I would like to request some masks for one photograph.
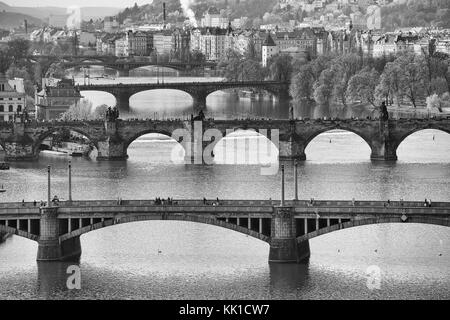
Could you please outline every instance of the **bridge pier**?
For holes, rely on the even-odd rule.
[[[389,126],[389,122],[387,121],[380,120],[378,125],[380,125],[378,134],[373,137],[370,145],[372,150],[371,155],[371,160],[378,161],[394,161],[398,160],[396,152],[396,147],[394,147],[389,134],[390,129]]]
[[[37,261],[48,261],[77,260],[81,257],[81,247],[80,238],[76,237],[62,242],[60,242],[59,237],[60,233],[59,226],[60,221],[58,219],[58,207],[43,207],[39,209],[41,214],[40,225],[40,235],[38,243]]]
[[[121,111],[129,112],[130,110],[130,105],[129,101],[131,96],[131,94],[127,92],[119,92],[121,93],[114,94],[114,95],[116,99],[116,107]]]
[[[294,215],[294,209],[291,207],[276,207],[271,223],[271,236],[269,256],[269,263],[298,263],[309,258],[310,254],[309,242],[307,241],[298,244],[296,238],[296,225]]]
[[[288,140],[284,140],[280,139],[279,144],[279,160],[283,161],[284,160],[297,160],[304,161],[306,160],[305,149],[304,144],[299,141],[295,140],[292,136]]]
[[[117,70],[118,77],[129,77],[130,73],[129,69],[121,69]]]
[[[197,91],[199,92],[191,93],[191,95],[193,99],[193,104],[194,112],[198,112],[201,110],[206,110],[206,104],[208,93],[203,91]]]
[[[125,142],[118,138],[114,136],[112,136],[103,141],[98,141],[97,146],[98,150],[97,161],[107,161],[126,160],[128,157],[126,150]]]
[[[5,161],[13,162],[26,161],[33,161],[37,160],[39,155],[38,151],[36,151],[32,142],[24,141],[18,141],[10,142],[6,141],[5,144]]]

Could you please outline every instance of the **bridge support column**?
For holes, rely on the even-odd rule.
[[[206,102],[208,94],[207,92],[200,91],[190,95],[193,97],[193,103],[194,111],[197,112],[201,110],[205,110],[206,108]]]
[[[309,241],[306,241],[298,244],[296,240],[296,225],[294,215],[294,209],[291,207],[276,207],[272,218],[271,229],[271,236],[269,256],[269,263],[298,263],[310,257]]]
[[[118,136],[117,131],[117,121],[105,121],[105,130],[108,137],[104,140],[98,141],[97,144],[98,153],[97,158],[98,161],[126,160],[128,157],[126,150],[126,145],[124,141]]]
[[[128,69],[120,69],[119,71],[118,69],[118,73],[117,71],[119,77],[129,77],[129,73],[130,74]]]
[[[60,243],[59,237],[60,233],[58,215],[58,207],[43,207],[39,209],[41,214],[40,225],[40,236],[38,242],[38,246],[37,261],[51,261],[74,260],[80,259],[81,251],[81,246],[79,236]]]
[[[118,94],[116,94],[114,95],[116,99],[116,107],[121,111],[129,112],[130,110],[130,105],[129,100],[131,96],[131,94],[126,92],[122,92]]]
[[[303,144],[299,141],[297,141],[291,137],[289,140],[281,140],[280,138],[279,145],[279,160],[298,160],[302,161],[306,160],[306,156],[304,150],[305,149]]]
[[[98,150],[97,161],[108,161],[127,160],[128,156],[125,149],[125,145],[124,141],[113,136],[114,137],[109,137],[103,141],[98,141]]]
[[[389,130],[389,122],[387,121],[380,120],[380,127],[379,131],[378,136],[373,138],[371,145],[372,152],[371,155],[371,159],[377,161],[396,161],[397,159],[396,149],[390,139]]]

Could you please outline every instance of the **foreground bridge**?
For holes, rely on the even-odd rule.
[[[53,133],[63,129],[73,130],[87,137],[98,150],[97,160],[122,160],[127,159],[127,150],[130,144],[142,135],[153,133],[163,134],[173,138],[184,147],[187,163],[202,164],[218,142],[225,136],[238,130],[254,130],[270,139],[278,149],[280,160],[306,160],[305,150],[309,143],[318,135],[325,132],[338,129],[355,133],[367,143],[371,150],[371,160],[392,161],[397,160],[396,150],[405,138],[418,131],[428,129],[436,129],[450,134],[450,119],[407,119],[383,121],[379,120],[210,120],[201,121],[181,120],[167,120],[163,121],[145,120],[126,121],[120,120],[112,121],[40,122],[12,123],[0,122],[0,144],[5,151],[5,161],[25,161],[36,160],[39,155],[40,146],[44,140]]]
[[[340,230],[365,225],[388,223],[417,223],[450,226],[450,203],[433,203],[433,207],[424,207],[422,202],[391,202],[389,206],[382,202],[370,201],[316,201],[312,204],[307,201],[286,201],[282,207],[277,201],[239,200],[221,200],[219,204],[211,202],[205,204],[201,201],[191,200],[175,200],[172,205],[156,205],[153,201],[139,200],[126,200],[119,204],[115,201],[82,201],[64,202],[56,207],[36,207],[31,203],[0,203],[0,233],[9,233],[38,242],[37,260],[52,261],[78,259],[81,254],[80,235],[118,224],[141,221],[160,220],[183,221],[208,224],[239,232],[266,242],[270,245],[269,262],[299,262],[310,257],[309,239]]]
[[[267,81],[217,81],[215,82],[201,82],[161,83],[113,84],[79,85],[80,91],[102,91],[112,94],[116,99],[116,106],[122,110],[128,111],[130,107],[129,102],[131,96],[137,93],[150,90],[161,89],[168,89],[179,90],[187,93],[193,98],[194,106],[199,109],[204,109],[206,106],[206,100],[208,95],[219,90],[243,88],[262,89],[272,94],[281,99],[289,99],[289,82]]]

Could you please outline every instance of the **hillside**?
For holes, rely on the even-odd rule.
[[[1,12],[0,10],[0,28],[4,28],[6,29],[19,27],[23,25],[25,18],[28,22],[28,25],[33,25],[38,26],[42,25],[43,21],[34,17],[32,17],[28,15],[23,14],[14,12],[7,12],[2,10]]]
[[[50,16],[48,15],[63,15],[67,13],[67,8],[61,7],[16,7],[10,6],[4,3],[5,2],[0,2],[0,12],[4,10],[8,12],[13,12],[28,15],[41,20],[44,20]],[[82,7],[81,10],[82,16],[84,20],[103,18],[106,16],[116,15],[122,9],[113,7]]]

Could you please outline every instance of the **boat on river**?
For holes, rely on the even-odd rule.
[[[10,168],[10,167],[9,163],[5,162],[0,162],[0,170],[9,170]]]

